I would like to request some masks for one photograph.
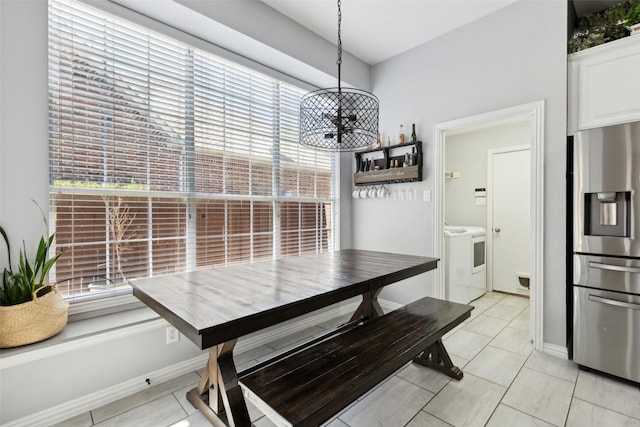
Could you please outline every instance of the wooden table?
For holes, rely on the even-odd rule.
[[[383,314],[376,298],[385,286],[436,268],[438,259],[425,257],[356,250],[343,250],[334,252],[246,264],[132,281],[134,295],[162,316],[202,349],[209,349],[209,361],[198,386],[187,394],[190,401],[216,426],[251,426],[246,405],[238,381],[238,375],[233,359],[233,350],[238,338],[318,309],[361,295],[362,301],[352,318],[373,318]]]

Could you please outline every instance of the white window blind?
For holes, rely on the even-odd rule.
[[[335,231],[335,155],[306,149],[298,144],[299,100],[305,91],[73,0],[50,0],[49,5],[49,93],[51,226],[56,233],[56,251],[64,253],[56,264],[55,279],[66,296],[110,295],[127,288],[127,280],[209,267],[333,250]]]

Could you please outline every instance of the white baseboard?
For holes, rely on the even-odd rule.
[[[155,383],[165,382],[192,371],[203,368],[207,360],[206,353],[193,358],[140,376],[64,403],[3,424],[3,427],[45,427],[68,419],[104,405],[146,389],[145,378],[153,378]],[[337,317],[347,315],[354,312],[360,301],[353,301],[324,310],[315,312],[240,339],[235,349],[236,353],[241,353],[284,337],[312,326],[317,325]],[[381,300],[380,303],[383,308],[396,308],[396,304]],[[154,322],[155,327],[165,328],[166,322]],[[78,343],[79,347],[85,345]]]
[[[73,417],[143,390],[148,387],[145,383],[145,378],[152,378],[159,383],[165,382],[192,371],[202,368],[206,362],[208,356],[204,354],[191,359],[126,381],[70,401],[4,424],[3,427],[44,427],[61,422]]]
[[[560,358],[564,359],[568,359],[568,350],[566,347],[548,343],[543,343],[543,352],[550,355]]]

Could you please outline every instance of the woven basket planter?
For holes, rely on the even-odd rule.
[[[0,348],[16,347],[41,341],[51,337],[60,332],[67,325],[69,303],[63,299],[54,285],[52,291],[29,302],[10,306],[0,306]]]

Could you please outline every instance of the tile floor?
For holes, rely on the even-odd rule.
[[[533,351],[528,336],[529,306],[526,298],[492,292],[473,302],[475,308],[470,319],[447,335],[444,342],[453,360],[464,372],[464,379],[457,381],[430,369],[410,364],[406,366],[327,423],[325,427],[346,427],[397,426],[420,427],[457,426],[565,426],[569,427],[614,426],[640,427],[640,387],[578,369],[572,362]],[[60,426],[162,426],[183,427],[210,426],[204,417],[187,402],[185,394],[198,383],[199,373],[193,372],[63,422]],[[297,341],[318,334],[338,323],[338,319],[238,355],[235,360],[239,370],[295,345]],[[266,427],[274,425],[250,404],[249,411],[255,427]]]

